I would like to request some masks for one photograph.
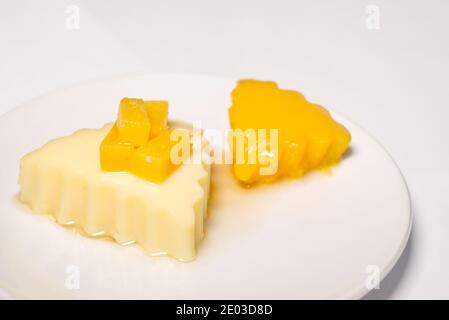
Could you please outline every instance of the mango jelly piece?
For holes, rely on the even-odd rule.
[[[178,152],[179,157],[175,163],[171,157],[172,148],[179,147],[175,150],[182,151],[180,139],[188,138],[188,140],[184,140],[190,148],[190,137],[187,131],[179,129],[166,129],[159,133],[159,135],[154,138],[149,140],[145,145],[136,149],[133,154],[131,160],[131,172],[136,175],[147,180],[157,183],[163,182],[173,171],[180,166],[181,162],[178,162],[185,160],[189,154],[188,152]],[[170,136],[175,131],[183,138],[173,141],[171,140]]]
[[[277,141],[277,137],[274,137],[276,140],[272,140],[269,134],[260,134],[256,131],[249,131],[247,130],[243,132],[243,138],[240,142],[240,147],[238,140],[242,138],[235,130],[228,137],[229,143],[232,144],[234,158],[233,169],[234,175],[239,178],[240,181],[246,184],[251,184],[257,181],[265,182],[267,183],[273,181],[275,177],[277,177],[279,158],[278,148],[277,145],[271,145],[272,143]]]
[[[118,137],[119,142],[129,143],[136,147],[144,145],[149,138],[151,127],[151,123],[148,115],[145,109],[144,103],[142,99],[137,99],[123,98],[120,103],[119,112],[117,121]]]
[[[258,162],[254,165],[247,168],[241,164],[236,164],[235,151],[234,152],[234,174],[238,180],[248,184],[271,181],[284,176],[293,177],[300,177],[310,170],[329,166],[337,162],[348,147],[351,140],[351,135],[345,127],[334,120],[326,109],[305,99],[303,95],[296,91],[280,89],[275,82],[251,80],[240,80],[232,93],[232,104],[229,110],[229,116],[231,128],[244,130],[251,129],[278,129],[278,169],[276,173],[269,174],[271,178],[257,172],[261,166]],[[258,148],[257,144],[252,148]]]
[[[116,125],[114,124],[110,131],[106,136],[102,142],[100,146],[100,163],[102,170],[107,171],[129,171],[131,157],[134,150],[134,148],[131,144],[118,141],[118,130]]]
[[[163,130],[167,129],[168,109],[168,101],[144,101],[145,109],[149,117],[151,124],[150,138],[156,137]]]

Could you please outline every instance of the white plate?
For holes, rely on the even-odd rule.
[[[171,76],[139,76],[97,82],[56,91],[33,100],[0,118],[1,164],[0,169],[0,286],[11,296],[17,298],[192,298],[213,299],[217,298],[284,299],[319,298],[359,298],[368,292],[372,281],[387,274],[398,259],[407,241],[412,222],[407,188],[397,167],[382,147],[360,128],[340,116],[334,115],[352,132],[353,140],[350,152],[330,176],[320,172],[309,174],[303,179],[247,190],[240,188],[234,181],[226,167],[214,168],[211,201],[206,237],[200,247],[195,262],[183,263],[168,257],[148,257],[135,245],[122,247],[110,241],[86,238],[54,223],[45,216],[36,215],[16,201],[19,157],[53,138],[69,134],[80,128],[99,127],[115,118],[119,99],[124,96],[170,100],[170,117],[187,121],[200,120],[204,128],[218,128],[224,130],[227,126],[227,109],[230,104],[230,93],[235,83],[232,79],[207,77]]]

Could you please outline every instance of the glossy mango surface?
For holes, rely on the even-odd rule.
[[[239,181],[249,185],[259,182],[270,182],[282,177],[300,177],[310,170],[327,167],[337,163],[350,144],[351,138],[350,132],[341,124],[334,120],[329,112],[320,105],[307,101],[301,93],[291,90],[280,89],[275,82],[251,80],[240,80],[232,93],[232,104],[229,110],[230,128],[242,130],[247,138],[256,129],[256,139],[245,139],[243,150],[246,161],[237,163],[237,151],[236,143],[232,143],[234,161],[233,170],[235,176]],[[262,174],[260,169],[267,165],[267,159],[277,163],[277,170],[268,174]],[[253,164],[248,161],[251,154],[260,155]],[[276,130],[277,139],[270,139],[270,129]],[[268,133],[262,136],[257,133],[257,129],[265,129]]]

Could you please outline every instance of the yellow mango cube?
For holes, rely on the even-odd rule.
[[[161,132],[167,128],[168,110],[168,101],[144,101],[144,106],[150,120],[151,124],[150,138],[154,138]]]
[[[107,171],[128,171],[130,167],[130,162],[131,158],[134,148],[131,144],[118,141],[118,130],[116,125],[114,125],[106,136],[102,142],[100,146],[100,163],[102,170]]]
[[[129,143],[136,147],[144,145],[149,138],[151,129],[151,123],[142,99],[137,99],[123,98],[120,103],[119,112],[117,121],[118,137],[119,142],[125,143]]]
[[[171,152],[173,147],[177,146],[180,141],[172,141],[170,137],[173,131],[177,131],[177,129],[167,129],[160,132],[155,138],[151,139],[143,146],[136,149],[133,154],[131,160],[131,172],[136,175],[147,180],[157,183],[163,182],[181,163],[173,163],[171,156]],[[179,155],[184,159],[189,155],[187,154]],[[186,135],[180,135],[186,138]],[[182,132],[186,130],[178,130]],[[176,150],[182,150],[180,148]]]

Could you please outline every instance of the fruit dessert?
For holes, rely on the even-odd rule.
[[[20,200],[30,206],[34,212],[52,215],[59,224],[77,227],[92,236],[110,236],[121,244],[138,243],[149,254],[167,254],[181,260],[191,260],[195,258],[197,246],[204,236],[203,226],[206,217],[210,177],[210,166],[203,161],[196,163],[189,160],[190,152],[177,152],[176,164],[171,154],[179,139],[192,139],[192,129],[185,124],[174,122],[167,123],[168,105],[166,101],[147,101],[124,98],[120,104],[117,121],[100,129],[82,129],[69,136],[53,140],[22,158],[20,165]],[[188,150],[193,141],[187,140]]]
[[[301,93],[295,91],[280,89],[276,83],[253,80],[240,80],[232,93],[232,104],[229,110],[230,123],[233,134],[229,138],[230,146],[233,151],[233,172],[236,178],[245,185],[271,182],[283,177],[299,177],[311,170],[321,168],[327,168],[337,163],[350,144],[351,136],[348,130],[342,125],[333,119],[328,111],[319,105],[307,101]],[[241,132],[240,147],[237,141],[237,131]]]
[[[211,175],[209,147],[201,132],[195,136],[195,129],[178,122],[168,122],[168,103],[164,101],[145,101],[141,99],[123,98],[120,103],[117,120],[99,129],[82,129],[69,136],[53,140],[42,147],[24,156],[20,164],[20,200],[30,206],[34,212],[52,215],[58,223],[77,227],[92,236],[109,236],[122,244],[139,243],[148,254],[168,254],[180,260],[194,260],[199,242],[203,239]],[[241,80],[232,93],[232,104],[229,110],[231,129],[229,139],[234,176],[245,186],[270,182],[286,177],[300,177],[312,169],[327,168],[337,163],[350,144],[351,136],[348,130],[332,118],[329,112],[319,105],[309,102],[298,92],[280,89],[275,83],[252,80]],[[192,150],[199,150],[200,158]],[[200,148],[194,148],[199,141]]]

